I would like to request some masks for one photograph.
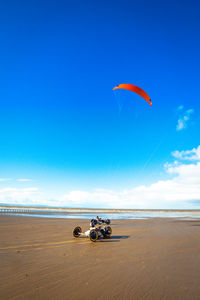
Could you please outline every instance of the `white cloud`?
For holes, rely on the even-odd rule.
[[[19,182],[27,182],[34,181],[32,179],[21,178],[19,179],[15,179]]]
[[[181,106],[178,106],[177,111],[183,110],[184,106],[183,105],[179,105]]]
[[[21,182],[29,182],[34,180],[31,179],[23,178],[19,178],[18,180],[17,178],[16,181]],[[11,178],[0,178],[0,182],[4,182],[14,180],[16,179]]]
[[[200,161],[200,146],[196,147],[198,148],[193,148],[192,150],[180,151],[176,151],[172,152],[172,154],[175,158],[183,160],[192,161]]]
[[[191,116],[194,112],[194,109],[189,109],[185,111],[184,111],[182,115],[179,118],[176,126],[176,130],[179,131],[180,131],[187,128],[188,124],[189,120],[190,122]],[[182,111],[183,110],[183,106],[179,106],[178,109],[178,111]]]
[[[13,180],[10,178],[0,178],[0,182],[3,182]]]
[[[21,188],[5,187],[7,188],[4,188],[0,189],[0,203],[4,203],[13,205],[17,204],[28,205],[35,204],[33,205],[41,204],[41,202],[45,201],[44,199],[44,195],[42,195],[37,187]]]
[[[176,130],[179,131],[185,128],[186,126],[186,125],[181,118],[180,120],[179,118],[178,123],[176,127]]]

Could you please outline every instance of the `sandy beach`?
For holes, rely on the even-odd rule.
[[[95,243],[86,238],[74,239],[72,235],[73,226],[80,225],[84,230],[88,229],[88,220],[53,219],[7,216],[0,215],[0,299],[108,299],[200,299],[200,220],[185,220],[169,218],[158,218],[146,220],[114,220],[112,224],[113,234],[110,240],[100,240]]]

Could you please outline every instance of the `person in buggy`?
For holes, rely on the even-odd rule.
[[[108,225],[110,224],[110,219],[106,219],[104,220],[98,216],[96,216],[96,219],[99,224],[104,224],[104,223]]]

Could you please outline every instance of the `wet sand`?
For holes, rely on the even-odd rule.
[[[84,231],[88,229],[88,220],[53,219],[7,216],[0,215],[0,299],[77,299],[174,299],[200,299],[200,220],[182,220],[168,218],[144,220],[114,220],[111,225],[113,230],[112,238],[108,240],[100,240],[95,243],[86,238],[74,239],[72,235],[72,229],[77,225],[81,226]]]

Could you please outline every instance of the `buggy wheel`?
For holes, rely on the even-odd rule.
[[[73,235],[76,239],[77,238],[81,235],[80,234],[82,231],[81,227],[77,226],[79,227],[75,227],[73,231]]]
[[[91,229],[89,236],[91,241],[94,242],[98,239],[98,234],[96,230],[94,228],[92,231]]]
[[[110,238],[110,237],[112,233],[112,228],[110,226],[106,226],[105,229],[105,236],[106,238]]]
[[[108,226],[110,223],[110,219],[106,219],[105,222]]]

